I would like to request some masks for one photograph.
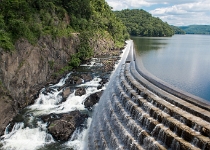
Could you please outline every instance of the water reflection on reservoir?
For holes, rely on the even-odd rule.
[[[141,57],[141,58],[146,69],[154,75],[163,80],[183,90],[207,100],[210,101],[210,51],[209,47],[210,37],[209,35],[176,35],[172,37],[131,37],[134,41],[136,48],[137,57]]]

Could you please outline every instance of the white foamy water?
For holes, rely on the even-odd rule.
[[[28,123],[33,122],[34,117],[45,115],[52,113],[58,114],[70,112],[76,110],[87,110],[84,106],[84,102],[87,97],[96,92],[102,91],[97,89],[100,84],[101,79],[96,77],[91,81],[78,86],[79,87],[84,87],[86,91],[86,94],[79,96],[75,96],[75,92],[69,95],[65,102],[61,102],[62,98],[61,94],[62,90],[58,91],[58,87],[63,86],[66,80],[70,74],[68,74],[66,78],[60,80],[59,83],[49,87],[53,88],[52,92],[46,93],[44,95],[44,89],[41,90],[39,96],[33,105],[28,107],[30,113],[32,112],[33,117],[29,117]],[[48,144],[55,142],[52,136],[47,133],[47,125],[40,121],[38,121],[35,128],[24,127],[24,123],[16,123],[13,128],[9,134],[6,130],[4,135],[0,138],[4,139],[0,141],[3,145],[3,150],[35,150]],[[86,128],[79,130],[75,130],[73,137],[69,141],[64,144],[64,146],[77,150],[81,150],[85,147],[86,135],[92,118],[88,118]]]
[[[88,64],[82,64],[81,66],[89,67],[98,66],[102,66],[104,65],[100,62],[100,58],[92,58],[91,62]]]
[[[24,123],[16,123],[13,128],[11,132],[3,136],[4,140],[2,141],[3,147],[3,149],[10,150],[33,150],[43,146],[46,144],[48,144],[54,142],[54,141],[51,135],[47,133],[46,132],[46,124],[41,124],[43,123],[39,122],[39,127],[35,128],[32,129],[28,127],[24,128]]]
[[[52,87],[59,87],[64,85],[66,80],[68,79],[71,74],[72,73],[68,73],[65,78],[62,78],[57,84],[49,86]]]
[[[59,91],[58,92],[56,88],[54,93],[49,93],[46,95],[42,93],[40,93],[39,97],[36,101],[34,105],[28,107],[31,109],[36,111],[32,112],[36,115],[40,115],[54,113],[64,113],[76,110],[85,110],[84,104],[83,104],[86,98],[92,94],[98,92],[102,90],[97,90],[97,88],[100,84],[98,83],[102,80],[99,78],[95,78],[91,81],[80,85],[77,87],[84,87],[86,91],[86,94],[81,96],[75,96],[75,92],[69,95],[65,102],[60,103],[62,99],[62,96],[60,95],[62,91],[63,90]]]
[[[71,141],[69,141],[64,144],[68,147],[70,147],[76,150],[85,150],[87,147],[87,142],[85,141],[88,141],[88,135],[87,137],[89,129],[92,119],[93,118],[88,118],[87,123],[87,127],[85,130],[84,128],[82,132],[81,132],[77,130],[74,133],[71,139],[69,140]]]
[[[42,121],[37,121],[36,118],[43,115],[47,115],[53,113],[57,114],[66,113],[76,110],[86,111],[84,104],[85,99],[92,94],[106,89],[106,83],[103,88],[98,90],[97,88],[100,84],[101,79],[97,77],[90,81],[77,86],[76,88],[84,87],[86,91],[86,94],[79,96],[75,96],[75,91],[67,97],[66,101],[62,101],[62,95],[63,89],[58,90],[60,86],[61,87],[65,84],[66,80],[72,75],[69,73],[56,84],[51,86],[47,87],[47,93],[45,87],[41,90],[38,97],[33,105],[27,107],[28,111],[25,113],[29,114],[27,117],[27,122],[20,122],[15,124],[11,132],[8,132],[9,124],[7,130],[6,128],[5,133],[0,139],[0,144],[4,145],[0,149],[7,150],[37,150],[51,144],[57,143],[50,134],[47,133],[47,123],[43,123]],[[88,136],[87,136],[92,119],[90,116],[87,120],[84,128],[76,130],[68,141],[61,145],[61,149],[69,148],[73,148],[75,150],[85,150],[87,147]],[[85,66],[91,67],[95,65],[99,66],[103,64],[98,62],[98,59],[94,59],[89,65],[82,65]],[[115,64],[115,68],[119,65]],[[94,106],[97,107],[97,104]]]

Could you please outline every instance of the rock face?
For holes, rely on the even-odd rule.
[[[5,88],[7,92],[3,92],[0,97],[0,135],[3,134],[4,129],[8,123],[17,112],[19,109],[23,108],[32,102],[34,95],[46,84],[55,80],[52,75],[66,65],[70,59],[70,55],[76,53],[76,48],[79,43],[79,38],[76,34],[71,37],[67,38],[62,38],[54,40],[49,37],[42,37],[35,46],[32,45],[25,40],[20,40],[15,44],[16,50],[11,53],[7,53],[0,49],[0,74],[1,88]]]
[[[0,47],[0,119],[0,135],[2,135],[5,128],[9,122],[17,113],[21,109],[27,106],[32,103],[35,98],[35,96],[39,90],[49,83],[55,82],[62,76],[54,78],[53,74],[59,71],[63,67],[67,65],[69,60],[71,59],[71,55],[75,53],[76,49],[80,42],[78,34],[74,33],[71,37],[64,37],[53,39],[47,36],[40,38],[36,45],[31,45],[27,40],[21,39],[15,43],[15,51],[8,53],[4,52]],[[103,38],[103,36],[95,35],[95,37],[89,41],[94,50],[94,55],[104,55],[109,54],[114,48],[114,43],[112,40]],[[91,77],[87,75],[84,80],[89,81]],[[83,81],[79,79],[75,84]]]
[[[48,130],[50,134],[54,137],[54,139],[62,141],[67,141],[71,136],[75,130],[77,128],[81,126],[83,126],[82,125],[87,117],[89,117],[85,114],[82,114],[78,111],[74,111],[67,114],[63,114],[62,117],[57,120],[58,119],[54,119],[49,125]]]

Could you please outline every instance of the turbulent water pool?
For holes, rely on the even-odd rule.
[[[100,59],[95,57],[90,64],[81,65],[75,72],[71,72],[61,79],[58,83],[54,85],[50,85],[40,90],[38,97],[33,105],[28,106],[28,107],[21,111],[15,119],[16,120],[15,124],[9,124],[6,129],[4,135],[0,139],[0,149],[7,150],[65,150],[81,150],[87,148],[87,134],[92,120],[91,116],[92,114],[92,110],[85,109],[84,102],[91,94],[104,90],[106,87],[106,83],[101,86],[100,81],[103,79],[109,79],[111,74],[111,70],[107,71],[103,62],[107,60],[116,62],[117,58],[104,58]],[[49,123],[44,123],[40,116],[44,116],[43,115],[68,113],[75,110],[78,110],[82,113],[88,114],[89,117],[86,120],[82,128],[76,129],[71,137],[68,141],[64,142],[60,141],[56,141],[48,132],[47,127]],[[89,74],[93,77],[90,81],[86,82],[82,79],[82,83],[77,85],[68,83],[68,79],[75,75],[75,74],[79,75],[84,74]],[[85,88],[86,94],[79,96],[75,96],[75,90],[81,87]],[[64,101],[63,99],[63,92],[68,86],[72,91]],[[118,65],[115,63],[115,67]],[[97,107],[97,105],[93,107]]]

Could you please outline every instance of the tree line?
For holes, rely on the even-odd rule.
[[[188,26],[180,26],[179,28],[186,32],[186,34],[205,34],[209,35],[210,33],[210,25],[190,25]]]
[[[122,46],[124,42],[129,36],[127,32],[126,28],[120,20],[121,19],[116,18],[114,14],[108,4],[103,0],[37,0],[2,0],[0,3],[0,45],[4,50],[9,51],[14,50],[14,44],[18,39],[23,38],[27,39],[30,43],[35,44],[41,36],[50,35],[54,38],[62,36],[70,36],[74,32],[80,32],[78,33],[86,32],[90,36],[94,35],[95,32],[102,34],[109,34],[116,44],[116,46]],[[69,24],[67,21],[69,17]]]
[[[141,9],[135,9],[129,10],[131,9],[124,9],[126,10],[119,11],[115,11],[116,16],[120,18],[123,22],[127,28],[128,31],[130,35],[137,36],[147,36],[152,37],[150,36],[157,37],[167,36],[171,36],[174,34],[174,30],[167,24],[169,23],[164,22],[159,18],[154,17],[149,13]]]

